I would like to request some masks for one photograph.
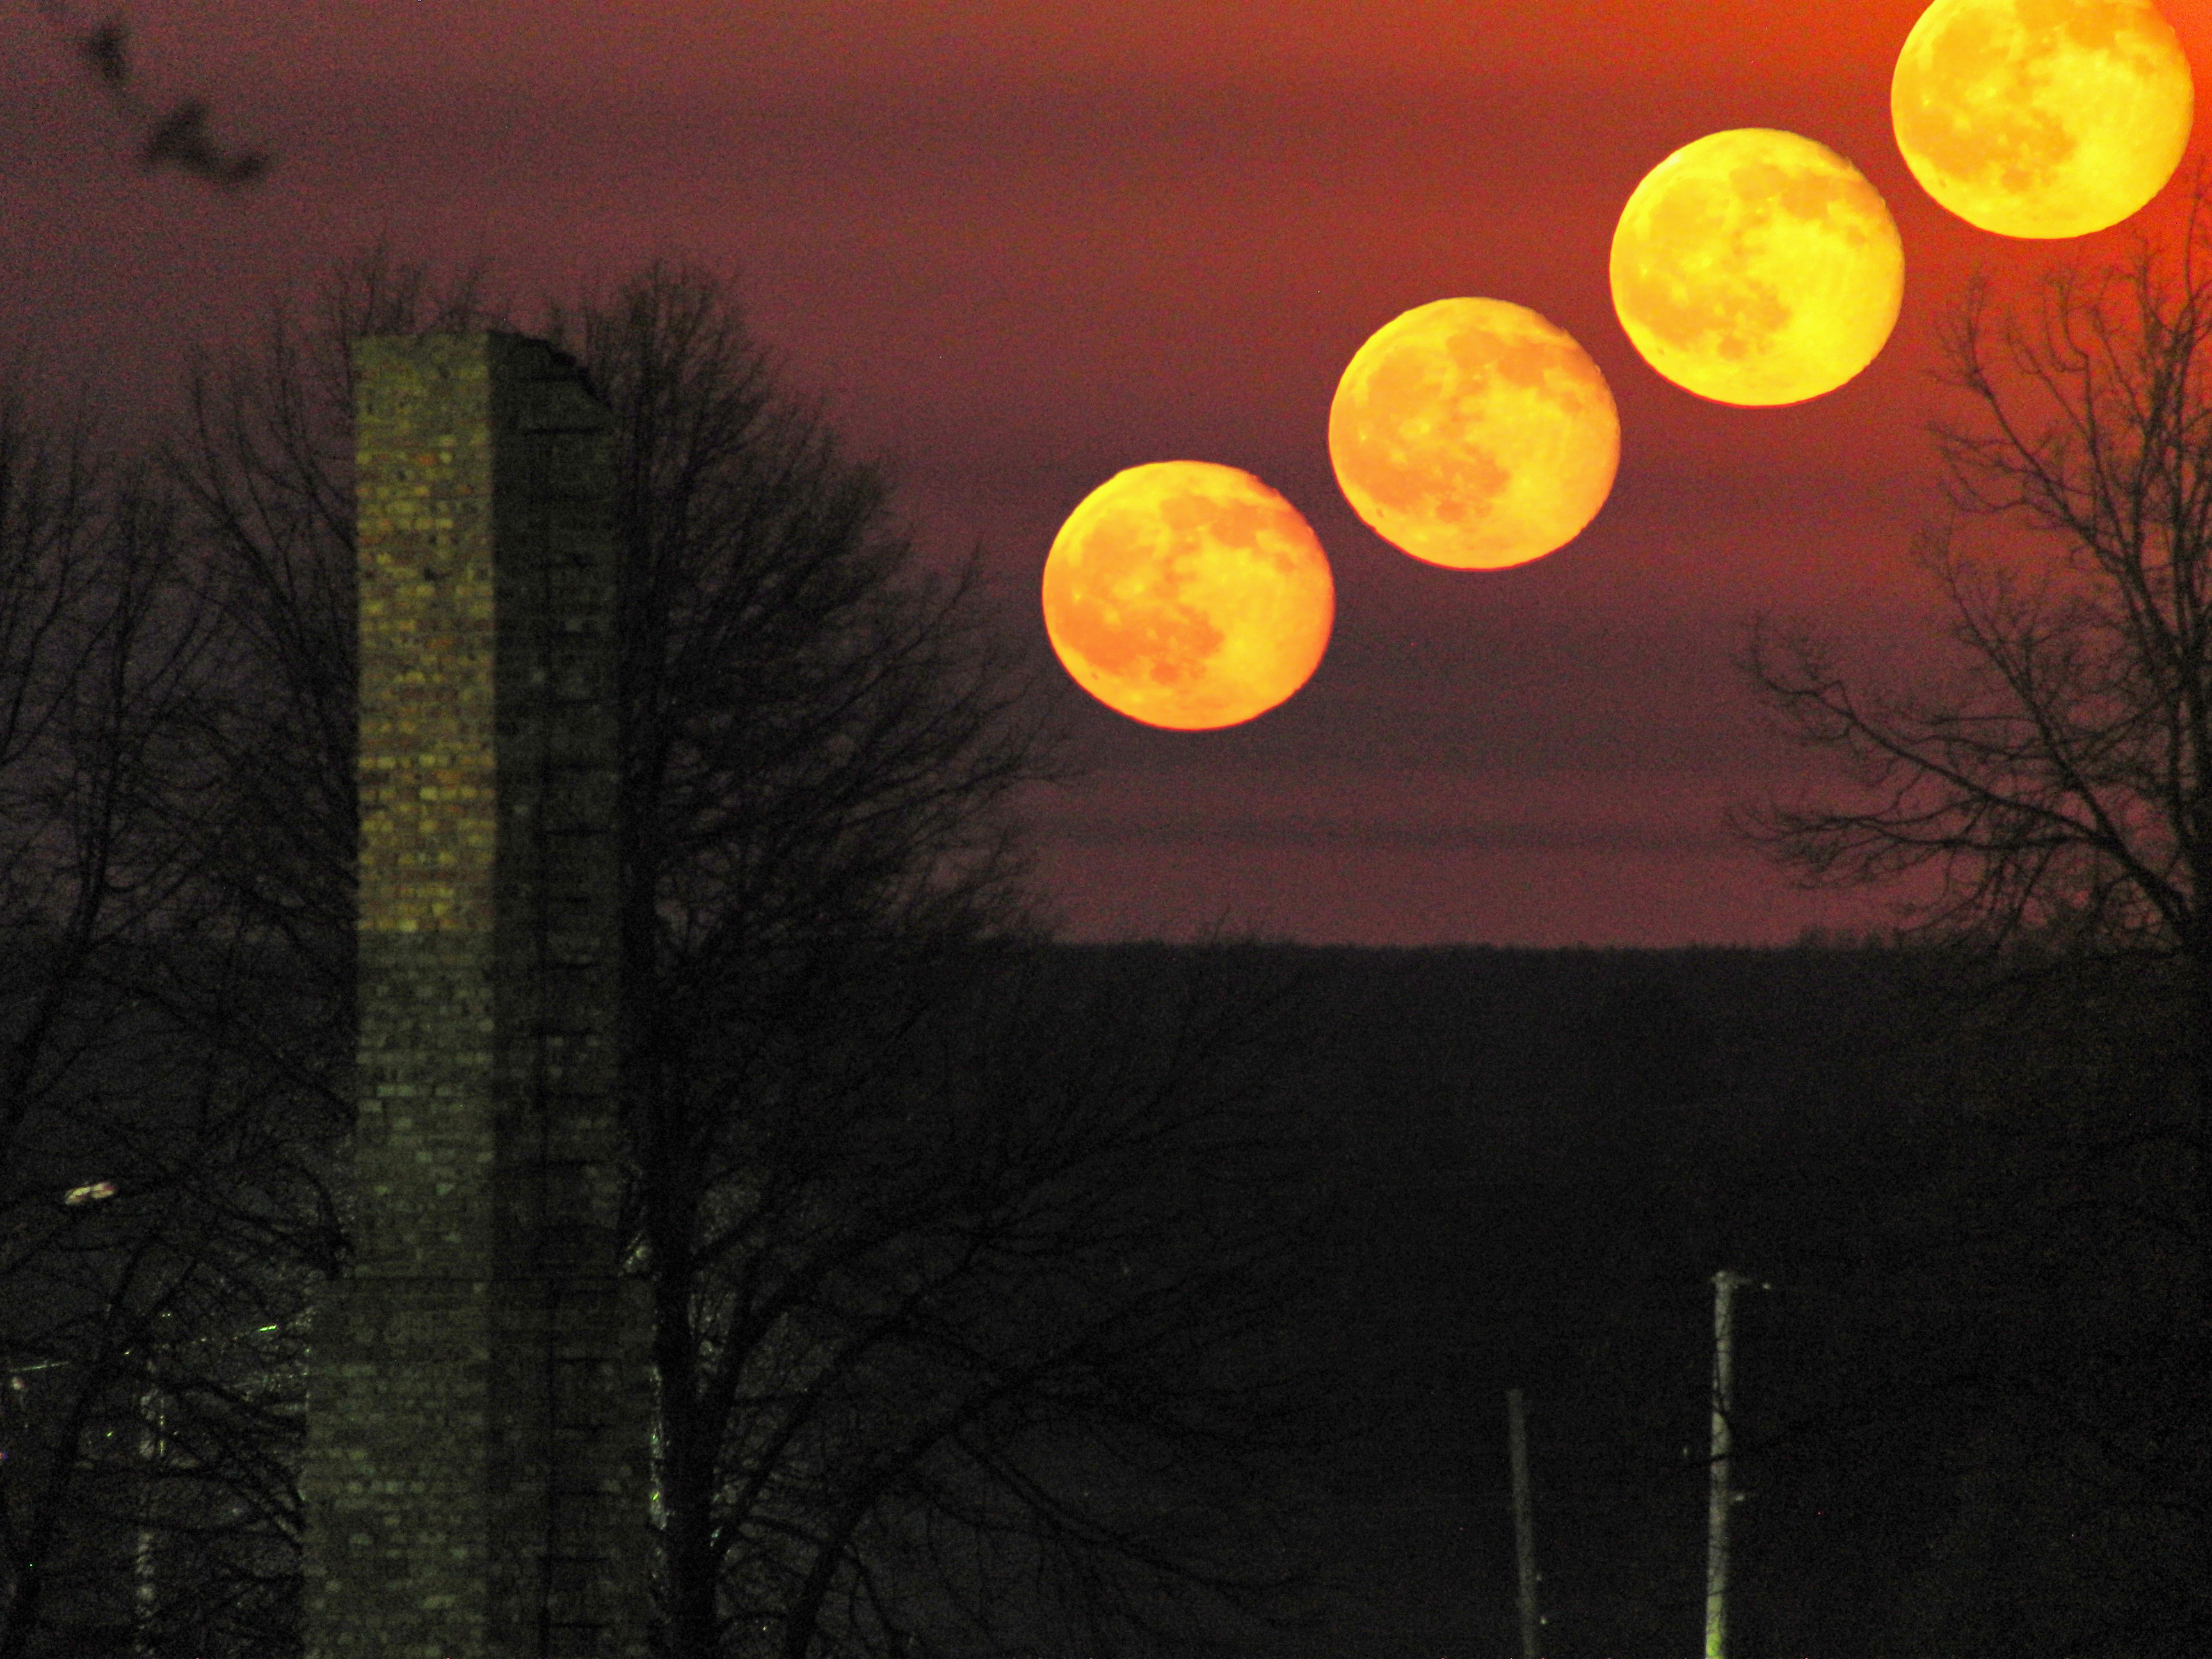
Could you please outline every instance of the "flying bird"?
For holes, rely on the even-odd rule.
[[[208,178],[228,190],[249,182],[266,170],[270,158],[260,152],[245,150],[227,157],[219,150],[207,130],[208,107],[200,100],[182,100],[141,147],[142,167],[149,173],[167,161]]]
[[[112,87],[122,87],[130,76],[127,58],[127,28],[119,19],[111,18],[81,43],[81,50],[102,80]]]
[[[186,97],[179,100],[139,146],[141,168],[150,173],[167,162],[207,179],[226,190],[235,189],[263,175],[272,163],[266,153],[247,149],[225,155],[209,131],[210,109],[204,100]],[[127,25],[119,16],[112,16],[75,41],[78,51],[121,109],[141,123],[152,119],[153,107],[132,90]],[[70,27],[64,7],[48,0],[42,9],[66,28]]]

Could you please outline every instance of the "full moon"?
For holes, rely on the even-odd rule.
[[[1213,729],[1247,721],[1285,702],[1306,683],[1324,654],[1334,623],[1334,593],[1328,562],[1316,536],[1293,506],[1260,480],[1234,467],[1173,460],[1141,465],[1116,473],[1079,503],[1056,536],[1044,566],[1042,604],[1048,638],[1072,678],[1108,707],[1145,724],[1176,730]]]
[[[1532,310],[1498,300],[1455,297],[1425,304],[1389,322],[1361,346],[1343,373],[1330,410],[1327,442],[1343,495],[1363,520],[1394,545],[1425,562],[1456,569],[1498,569],[1536,559],[1570,541],[1594,518],[1610,492],[1619,462],[1620,428],[1615,404],[1601,370],[1571,337]]]
[[[1612,244],[1609,274],[1616,313],[1635,348],[1658,374],[1699,396],[1735,405],[1777,405],[1798,402],[1837,389],[1869,365],[1887,341],[1900,310],[1903,286],[1902,242],[1881,197],[1850,162],[1816,142],[1786,131],[1751,127],[1710,134],[1671,154],[1641,180],[1622,211]]]
[[[2107,228],[2133,215],[2162,189],[2185,150],[2193,118],[2193,86],[2187,59],[2172,29],[2150,0],[1935,0],[1910,33],[1896,64],[1892,87],[1893,124],[1900,155],[1936,202],[1980,229],[2019,238],[2073,238]]]

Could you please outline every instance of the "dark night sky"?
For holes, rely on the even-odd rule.
[[[2172,234],[2203,125],[2172,185],[2134,221],[2075,244],[2014,242],[1974,231],[1919,191],[1888,131],[1888,76],[1922,0],[806,0],[802,3],[604,0],[144,0],[129,9],[149,97],[209,96],[221,136],[281,158],[261,187],[234,197],[131,165],[132,137],[53,30],[23,7],[4,65],[0,348],[35,350],[53,380],[158,412],[189,338],[219,343],[381,232],[401,254],[461,264],[477,253],[525,303],[620,279],[658,254],[700,262],[734,281],[757,334],[863,452],[896,461],[906,508],[939,556],[981,543],[1011,629],[1049,667],[1036,587],[1054,530],[1113,471],[1153,459],[1210,459],[1255,472],[1308,516],[1333,562],[1339,613],[1328,658],[1296,698],[1247,726],[1198,734],[1139,726],[1068,688],[1085,781],[1034,799],[1045,884],[1074,938],[1187,937],[1217,919],[1302,942],[1637,945],[1786,940],[1807,923],[1875,917],[1874,902],[1804,895],[1718,820],[1790,775],[1726,659],[1753,611],[1804,616],[1893,669],[1920,661],[1930,617],[1906,550],[1940,504],[1925,420],[1966,410],[1922,373],[1978,262],[2015,299],[2057,257],[2124,258],[2136,230]],[[1642,364],[1612,313],[1605,258],[1620,204],[1658,160],[1705,132],[1758,125],[1802,132],[1853,161],[1887,199],[1906,247],[1905,311],[1884,355],[1837,393],[1780,410],[1729,409],[1674,388]],[[1597,521],[1559,553],[1506,573],[1450,573],[1406,558],[1362,527],[1336,492],[1323,443],[1329,397],[1352,351],[1399,312],[1456,294],[1527,304],[1574,335],[1608,377],[1624,424],[1620,479]],[[2212,58],[2212,9],[2168,0],[2200,83]]]

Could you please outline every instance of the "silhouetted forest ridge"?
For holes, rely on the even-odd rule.
[[[2196,1655],[2212,1650],[2212,1598],[2191,1567],[2209,1539],[2201,1236],[2179,1058],[2191,1036],[2167,968],[1876,947],[1358,950],[1258,945],[1217,952],[1225,978],[1279,990],[1286,1097],[1346,1131],[1346,1179],[1370,1194],[1368,1250],[1336,1328],[1400,1413],[1394,1431],[1322,1477],[1345,1530],[1344,1584],[1374,1589],[1361,1638],[1299,1653],[1507,1653],[1516,1641],[1503,1392],[1528,1391],[1548,1654],[1591,1657],[1696,1651],[1703,1616],[1713,1272],[1729,1267],[1768,1286],[1737,1297],[1737,1489],[1729,1644],[1735,1656]],[[1062,948],[1077,976],[1168,978],[1192,957],[1161,945]]]
[[[1044,946],[1023,1039],[1049,1051],[1104,1011],[1166,1007],[1175,991],[1249,1012],[1248,1072],[1277,1110],[1328,1131],[1334,1181],[1364,1221],[1345,1290],[1299,1337],[1356,1356],[1389,1426],[1364,1444],[1314,1460],[1310,1496],[1341,1539],[1328,1587],[1336,1631],[1273,1643],[1273,1656],[1507,1653],[1516,1639],[1503,1391],[1527,1390],[1548,1654],[1559,1659],[1694,1651],[1702,1616],[1712,1272],[1727,1266],[1773,1286],[1738,1298],[1739,1514],[1730,1622],[1735,1656],[2203,1653],[2208,1589],[2186,1566],[2204,1540],[2205,1426],[2197,1393],[2203,1238],[2190,1233],[2172,1060],[2185,1036],[2159,969],[2052,969],[2008,987],[1966,960],[1887,949],[1696,947],[1666,951],[1129,945]],[[13,1192],[131,1175],[89,1120],[6,1175]],[[81,1033],[116,1090],[150,1076],[127,1007],[101,1009]],[[38,975],[22,940],[9,947],[0,1007],[12,1041]]]

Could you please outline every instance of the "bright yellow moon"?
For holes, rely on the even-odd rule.
[[[1922,185],[1939,204],[1981,229],[2021,239],[2075,237],[2105,228],[2134,214],[2161,190],[2187,147],[2193,115],[2193,85],[2187,59],[2173,31],[2151,0],[1935,0],[1909,34],[1897,62],[1892,85],[1893,124],[1900,154]]]
[[[1042,613],[1052,647],[1073,678],[1099,702],[1141,723],[1176,730],[1212,729],[1247,721],[1285,701],[1305,684],[1322,658],[1333,628],[1335,594],[1328,561],[1314,532],[1290,502],[1248,472],[1209,463],[1172,461],[1143,465],[1117,473],[1079,502],[1054,539],[1042,573]]]
[[[1330,410],[1328,442],[1339,486],[1359,517],[1392,544],[1427,562],[1460,569],[1503,568],[1538,558],[1571,540],[1594,518],[1610,492],[1619,463],[1620,428],[1616,407],[1602,373],[1573,338],[1533,310],[1491,298],[1440,300],[1402,313],[1362,344],[1343,373]]]
[[[1610,273],[1615,311],[1634,346],[1657,373],[1698,395],[1730,404],[1778,406],[1834,391],[1869,366],[1887,341],[1901,307],[1904,258],[1899,234],[1881,196],[1849,161],[1814,141],[1785,131],[1753,127],[1709,134],[1668,156],[1640,182],[1622,211],[1611,246]]]

